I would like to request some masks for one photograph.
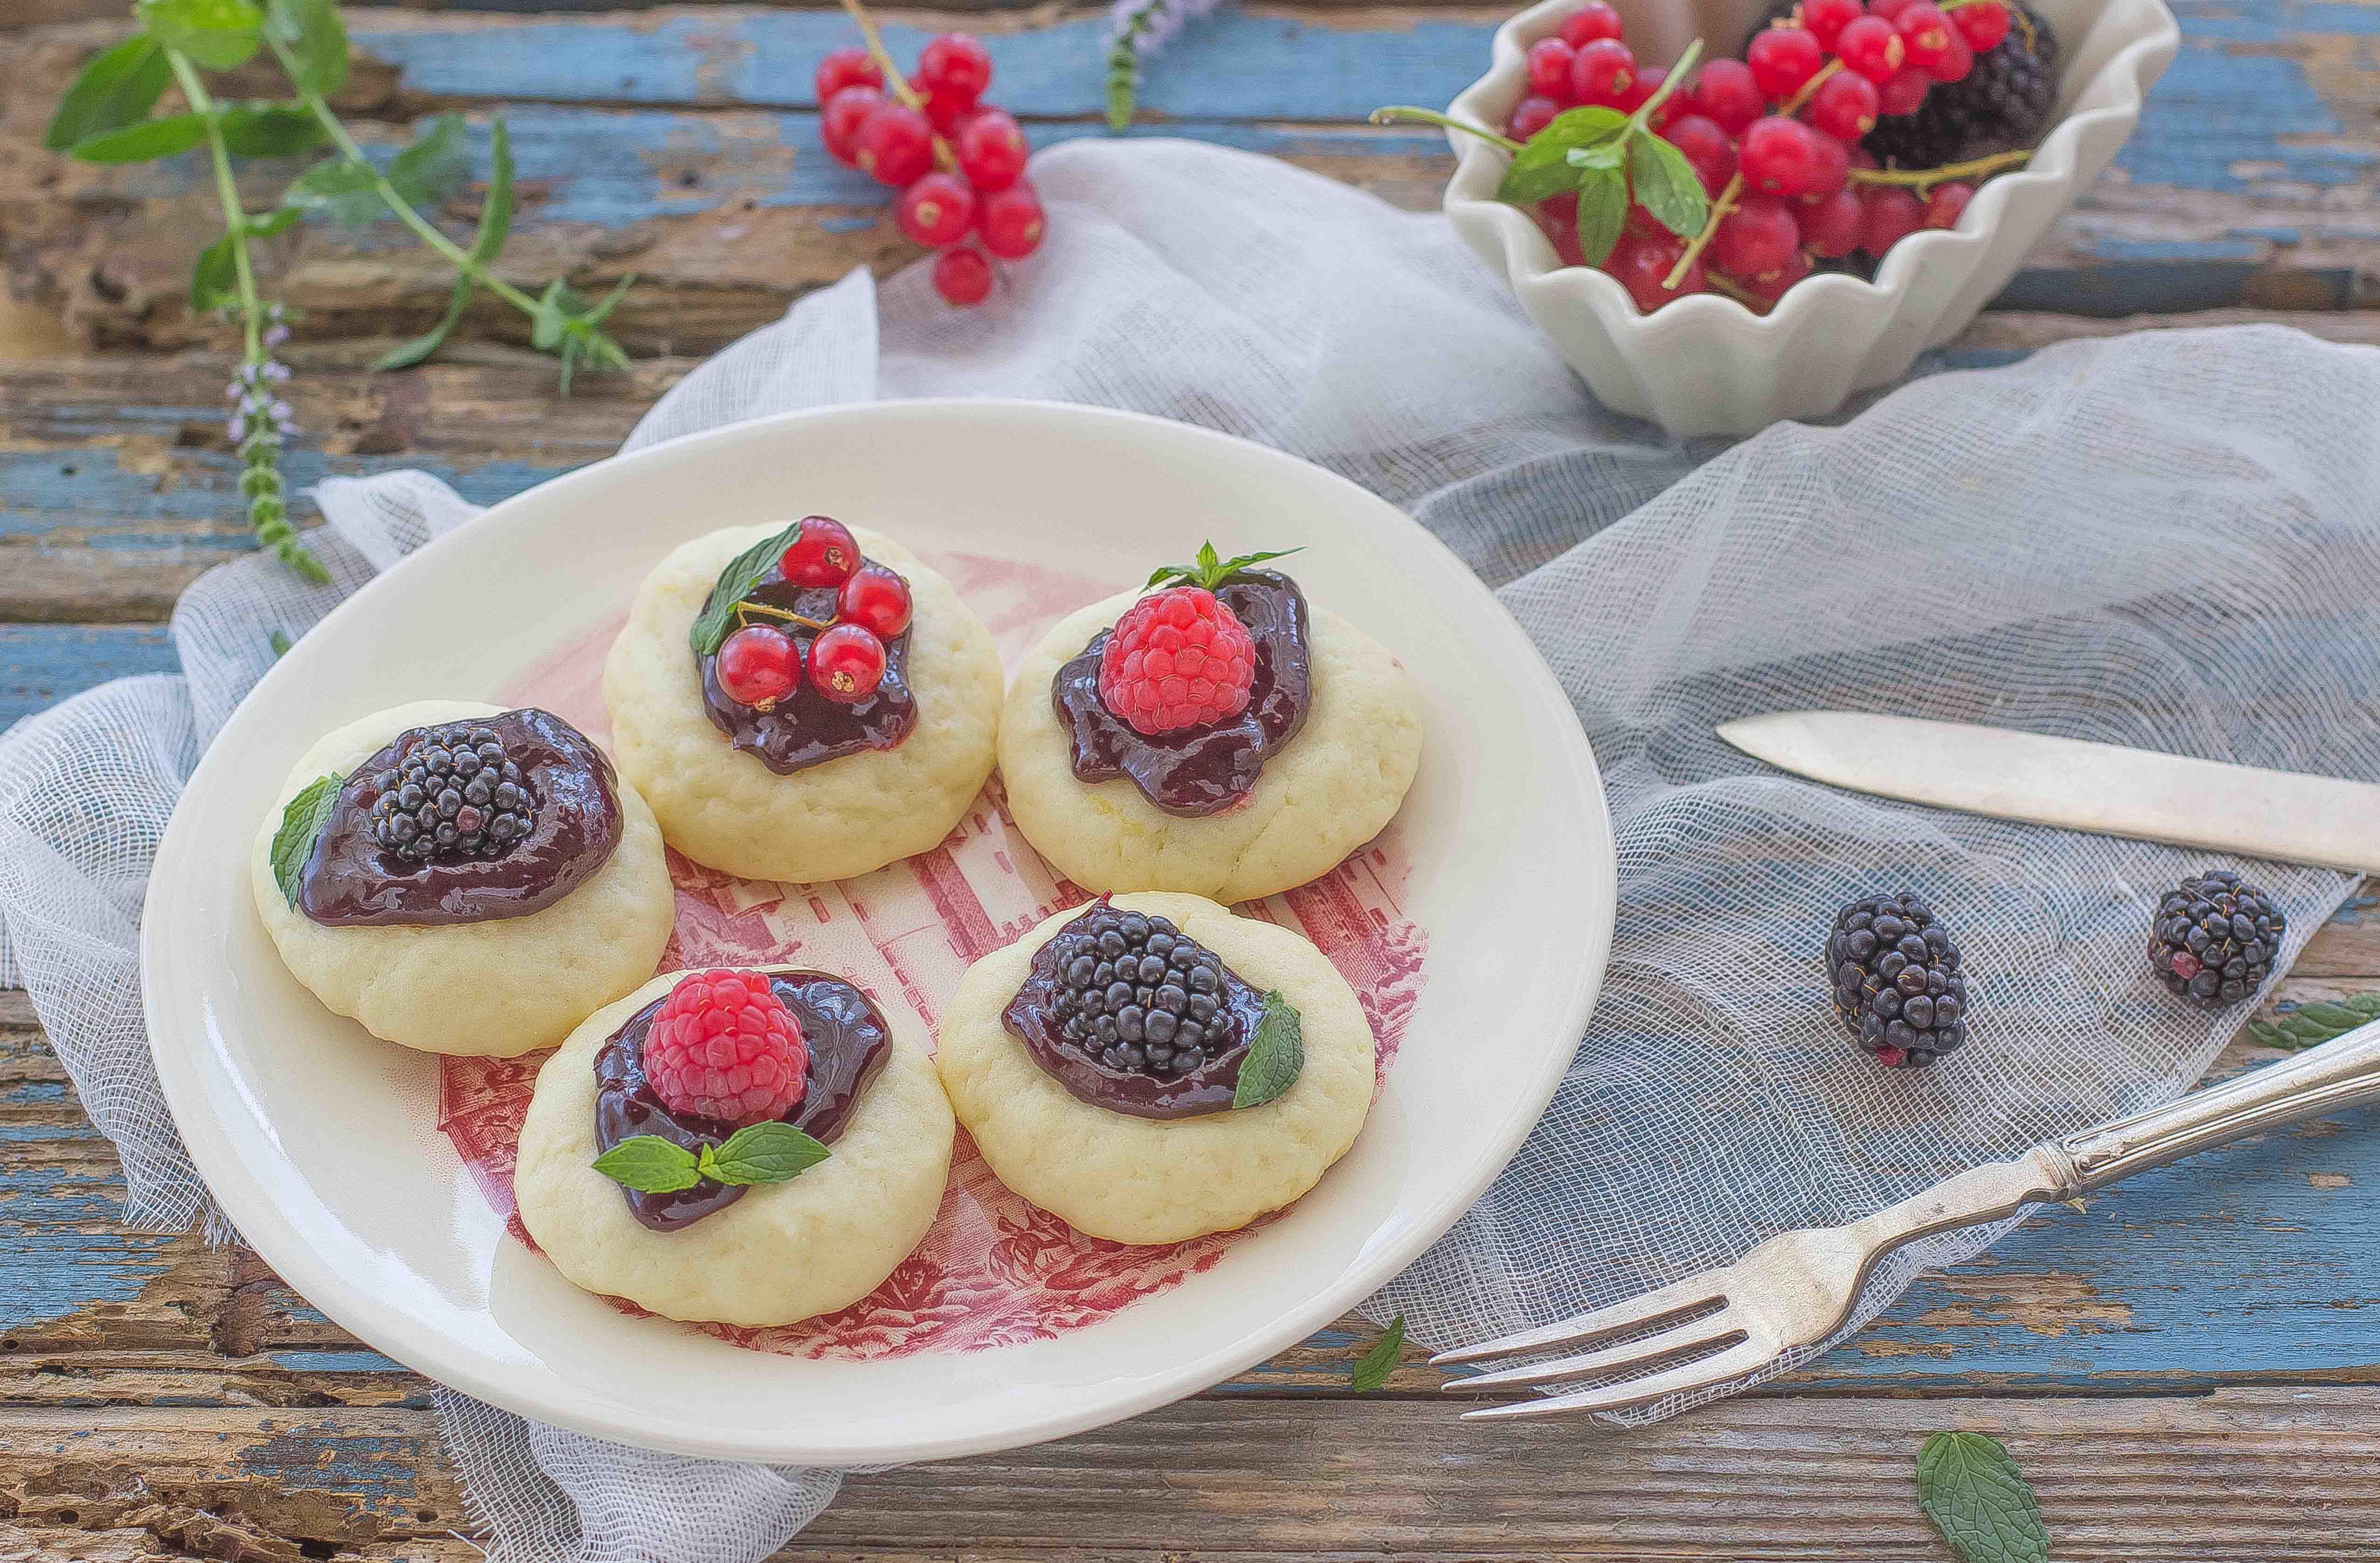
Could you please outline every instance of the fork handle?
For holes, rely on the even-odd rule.
[[[2072,1193],[2090,1192],[2139,1172],[2277,1127],[2380,1098],[2380,1021],[2374,1021],[2279,1062],[2156,1107],[2063,1137],[2050,1145],[2071,1165]]]

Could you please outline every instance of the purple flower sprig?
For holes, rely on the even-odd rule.
[[[225,389],[231,406],[225,430],[241,458],[240,487],[253,531],[261,545],[270,548],[285,566],[310,582],[327,583],[328,574],[288,520],[285,483],[278,464],[285,444],[298,433],[292,410],[281,391],[291,372],[271,354],[290,336],[279,302],[257,304],[247,338],[250,345]],[[245,302],[231,307],[246,312]]]
[[[1131,124],[1145,62],[1161,51],[1192,20],[1214,11],[1220,0],[1116,0],[1111,8],[1108,55],[1108,117],[1111,128],[1122,131]]]

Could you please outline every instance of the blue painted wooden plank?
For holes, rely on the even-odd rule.
[[[0,729],[75,692],[116,678],[141,673],[177,671],[177,657],[164,626],[0,625]]]

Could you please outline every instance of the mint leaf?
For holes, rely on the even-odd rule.
[[[1585,263],[1598,267],[1609,256],[1624,227],[1629,214],[1630,201],[1627,180],[1615,170],[1588,177],[1580,185],[1576,222],[1577,231]]]
[[[1382,1386],[1399,1364],[1406,1331],[1404,1316],[1400,1313],[1391,1321],[1377,1342],[1353,1367],[1350,1376],[1351,1388],[1357,1393],[1368,1393]]]
[[[2037,1501],[2013,1459],[1997,1440],[1978,1433],[1936,1433],[1926,1440],[1917,1458],[1915,1478],[1919,1502],[1963,1563],[2047,1563],[2049,1539]]]
[[[267,640],[268,645],[276,660],[286,653],[294,643],[290,636],[285,631],[276,628],[268,632]]]
[[[1565,161],[1571,167],[1583,170],[1615,170],[1621,167],[1627,154],[1628,141],[1624,139],[1615,139],[1588,146],[1570,149],[1565,154]]]
[[[467,124],[459,115],[449,112],[438,115],[414,143],[394,156],[387,170],[388,181],[407,203],[419,209],[438,204],[457,191],[468,178],[470,163]]]
[[[1631,129],[1628,116],[1616,109],[1598,105],[1588,105],[1564,110],[1529,140],[1508,165],[1497,193],[1501,201],[1528,204],[1574,188],[1577,176],[1566,159],[1569,152],[1625,138]]]
[[[96,163],[114,164],[143,162],[176,154],[200,145],[205,139],[205,118],[198,114],[191,113],[141,120],[120,128],[101,132],[75,143],[69,150],[71,156]]]
[[[286,157],[308,152],[320,145],[325,138],[322,126],[309,112],[294,104],[251,104],[228,107],[223,112],[221,123],[228,151],[242,157]]]
[[[2295,1051],[2315,1045],[2380,1019],[2380,992],[2367,992],[2336,1002],[2310,1001],[2278,1012],[2270,1022],[2260,1017],[2251,1019],[2247,1026],[2252,1037],[2263,1045]]]
[[[731,631],[735,617],[735,606],[753,591],[769,569],[799,535],[799,521],[741,553],[721,572],[704,606],[691,626],[690,641],[698,656],[714,653]]]
[[[379,190],[377,172],[368,165],[342,157],[322,162],[303,171],[285,188],[282,200],[284,207],[349,227],[368,226],[387,211]]]
[[[704,1174],[722,1183],[747,1185],[785,1181],[822,1161],[831,1154],[827,1146],[808,1133],[783,1121],[772,1120],[750,1125],[736,1130],[714,1151],[706,1146],[702,1158]]]
[[[91,59],[67,89],[45,131],[42,144],[51,151],[66,152],[86,140],[139,123],[150,114],[171,78],[171,66],[153,40],[142,32],[126,40]]]
[[[1277,989],[1265,995],[1258,1029],[1240,1067],[1232,1105],[1234,1110],[1260,1105],[1283,1094],[1297,1081],[1305,1063],[1300,1013]]]
[[[236,263],[233,253],[236,238],[227,233],[204,249],[197,258],[189,291],[189,303],[193,313],[205,314],[235,303],[237,298]]]
[[[1651,133],[1633,138],[1628,144],[1628,167],[1635,201],[1674,235],[1690,238],[1701,232],[1708,214],[1708,198],[1698,174],[1682,151],[1665,139]]]
[[[225,71],[245,63],[261,46],[263,13],[251,0],[140,0],[136,12],[148,33],[161,45],[179,52],[202,67]]]
[[[593,1160],[593,1169],[629,1188],[647,1192],[668,1193],[694,1187],[700,1179],[697,1155],[669,1139],[654,1135],[638,1135],[625,1140]]]
[[[334,94],[346,78],[348,64],[348,40],[334,0],[266,0],[266,28],[272,37],[286,46],[295,65],[291,74],[302,88],[324,96]]]
[[[505,242],[514,211],[513,185],[515,167],[506,123],[500,116],[491,126],[492,156],[489,184],[471,254],[482,267],[492,262]],[[395,369],[419,362],[436,351],[463,319],[477,286],[469,271],[458,274],[444,313],[431,331],[397,346],[373,363],[374,370]]]
[[[276,881],[290,907],[296,906],[303,870],[338,797],[345,776],[334,772],[316,778],[287,802],[270,849],[270,861]]]
[[[568,319],[581,302],[563,279],[555,278],[540,297],[537,311],[532,320],[532,345],[540,350],[552,352],[563,341]]]
[[[1245,554],[1226,559],[1220,556],[1210,541],[1203,543],[1196,560],[1191,566],[1173,565],[1160,566],[1148,580],[1145,590],[1172,581],[1199,586],[1210,591],[1234,574],[1256,565],[1302,552],[1302,548]]]

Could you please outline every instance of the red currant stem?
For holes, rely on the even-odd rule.
[[[1941,183],[1971,177],[1981,177],[2024,163],[2033,154],[2031,149],[2020,149],[1960,163],[1918,170],[1852,168],[1847,177],[1852,183],[1907,186],[1924,189]]]
[[[1712,290],[1722,294],[1757,311],[1764,307],[1766,302],[1719,274],[1706,274],[1707,284]]]
[[[737,602],[735,610],[739,618],[747,614],[755,614],[783,621],[789,621],[806,628],[822,629],[832,627],[832,621],[819,621],[773,605],[750,600]]]
[[[1645,130],[1649,127],[1650,116],[1667,98],[1679,89],[1698,61],[1704,47],[1703,41],[1699,37],[1691,43],[1667,72],[1661,85],[1631,116],[1633,130]]]
[[[1742,192],[1742,179],[1740,172],[1732,177],[1712,202],[1707,219],[1702,230],[1690,241],[1663,284],[1664,290],[1674,290],[1710,242],[1718,226],[1727,214],[1734,209],[1736,199]]]
[[[1433,110],[1407,105],[1389,105],[1374,110],[1369,116],[1370,123],[1384,125],[1404,121],[1417,121],[1463,131],[1496,145],[1511,154],[1518,154],[1523,149],[1522,144],[1503,136],[1451,117]]]
[[[1806,105],[1820,85],[1832,75],[1843,68],[1840,58],[1830,59],[1792,94],[1777,107],[1776,114],[1780,116],[1791,117]]]
[[[883,42],[872,17],[858,0],[840,0],[843,6],[861,29],[868,51],[884,75],[887,86],[897,102],[923,114],[924,101],[904,77]],[[936,165],[945,172],[959,173],[960,165],[954,151],[938,131],[930,131],[930,139]]]

